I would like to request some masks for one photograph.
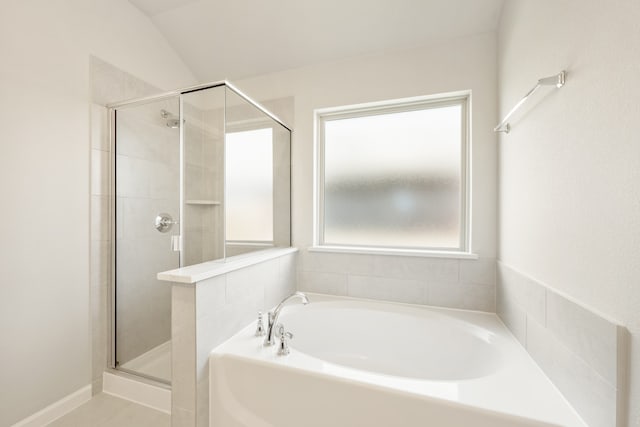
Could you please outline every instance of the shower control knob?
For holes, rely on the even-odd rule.
[[[164,233],[170,231],[173,225],[177,225],[179,221],[174,221],[171,215],[167,213],[159,213],[155,219],[154,225],[157,231]]]

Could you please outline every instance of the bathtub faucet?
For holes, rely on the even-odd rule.
[[[309,299],[304,293],[300,292],[295,292],[288,296],[281,301],[275,309],[274,311],[268,313],[268,321],[267,334],[264,342],[264,346],[270,346],[275,343],[274,336],[278,318],[285,304],[290,300],[297,297],[301,299],[303,304],[305,305],[309,303]]]

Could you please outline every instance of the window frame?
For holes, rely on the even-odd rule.
[[[471,253],[471,189],[471,91],[462,91],[428,96],[398,99],[372,103],[351,105],[314,110],[314,195],[313,242],[312,251],[365,253],[380,254],[466,258],[476,258],[476,255]],[[324,240],[324,226],[325,140],[324,129],[327,121],[371,116],[446,107],[460,104],[461,109],[460,174],[460,197],[459,203],[461,224],[458,247],[452,248],[428,247],[372,246],[337,244],[326,244]]]

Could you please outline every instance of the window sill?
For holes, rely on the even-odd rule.
[[[477,254],[469,252],[453,251],[442,251],[420,250],[404,249],[382,248],[358,247],[328,246],[313,246],[308,248],[309,252],[343,253],[350,254],[386,255],[397,256],[423,257],[428,258],[472,259],[477,259],[480,257]]]

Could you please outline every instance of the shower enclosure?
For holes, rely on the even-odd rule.
[[[166,383],[171,382],[171,306],[170,283],[157,281],[157,273],[208,261],[225,262],[226,258],[272,247],[290,246],[290,130],[278,119],[227,82],[221,82],[190,88],[153,97],[123,102],[110,105],[112,145],[112,195],[111,209],[113,246],[112,253],[112,338],[111,367]]]

